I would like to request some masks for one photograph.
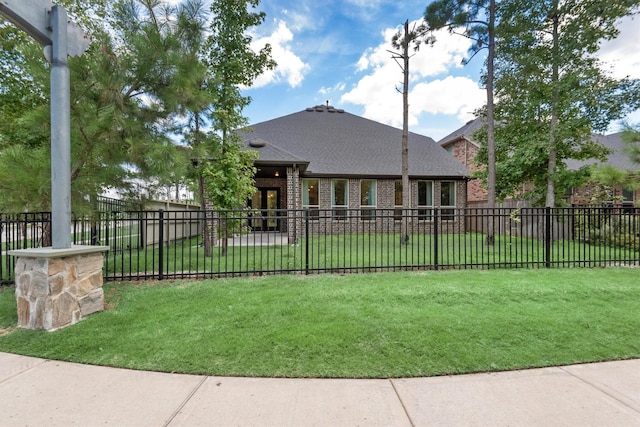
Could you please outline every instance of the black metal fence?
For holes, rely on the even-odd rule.
[[[104,276],[106,280],[174,279],[285,273],[336,273],[411,270],[517,268],[586,267],[621,265],[640,265],[640,215],[613,207],[582,208],[462,209],[417,209],[404,212],[397,209],[313,210],[229,211],[108,211],[92,219],[74,219],[71,232],[73,244],[106,245]],[[43,246],[48,240],[50,221],[48,213],[0,215],[2,255],[0,279],[5,282],[13,281],[13,257],[7,255],[6,250]]]

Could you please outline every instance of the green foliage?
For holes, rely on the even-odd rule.
[[[176,94],[190,90],[184,83],[185,75],[195,69],[188,56],[182,54],[186,41],[185,18],[177,25],[173,25],[185,8],[176,9],[162,1],[122,0],[111,3],[96,0],[88,2],[74,0],[63,2],[74,20],[80,23],[90,35],[92,42],[84,56],[69,59],[72,105],[71,111],[72,207],[77,214],[90,210],[89,198],[109,188],[117,188],[124,191],[132,187],[132,178],[162,182],[177,180],[184,175],[189,159],[175,147],[167,135],[180,108]],[[40,165],[44,164],[49,143],[49,68],[42,58],[41,48],[10,25],[0,22],[0,40],[2,44],[0,87],[0,111],[7,120],[0,122],[0,148],[21,146],[36,150],[32,156],[38,155]],[[30,169],[21,163],[8,163],[20,158],[13,155],[2,155],[0,161],[5,176],[0,177],[0,184],[5,191],[0,202],[2,211],[22,211],[26,209],[49,210],[49,201],[38,196],[49,184],[48,174],[35,174],[28,180],[9,186],[15,168]],[[30,193],[33,203],[24,203]]]
[[[15,213],[24,210],[32,212],[40,212],[43,206],[47,206],[50,200],[50,152],[48,147],[41,147],[29,148],[23,145],[15,145],[3,149],[0,153],[0,169],[9,173],[0,173],[0,206],[4,207],[3,213]],[[20,209],[12,209],[12,207],[20,207]],[[22,190],[18,192],[16,187]]]
[[[267,44],[256,53],[250,46],[252,39],[248,34],[248,30],[263,23],[266,15],[262,12],[249,11],[259,6],[260,0],[214,0],[211,5],[211,13],[215,18],[211,21],[210,32],[205,49],[206,56],[205,60],[213,76],[208,89],[215,94],[211,112],[211,118],[214,130],[222,132],[223,144],[228,133],[246,126],[247,122],[241,111],[249,104],[251,98],[242,96],[240,90],[240,86],[251,86],[256,78],[264,71],[275,67],[275,63],[271,58],[271,47]]]
[[[627,145],[626,149],[627,153],[631,159],[633,163],[640,165],[640,125],[635,126],[637,127],[627,126],[623,134],[623,140]]]
[[[640,82],[628,79],[616,80],[603,70],[595,55],[601,41],[617,36],[616,20],[635,11],[636,1],[621,1],[613,5],[595,2],[568,1],[560,3],[555,0],[532,2],[521,0],[505,0],[498,4],[500,49],[496,53],[496,94],[499,101],[496,106],[496,125],[497,185],[501,197],[519,195],[525,183],[533,184],[532,198],[553,206],[558,194],[563,193],[573,174],[566,170],[564,159],[604,159],[609,152],[591,139],[591,132],[605,130],[610,123],[640,106]],[[478,159],[483,165],[487,160],[486,148],[482,148]]]
[[[201,0],[185,0],[176,7],[165,1],[119,0],[114,2],[66,0],[60,3],[68,9],[70,17],[89,33],[92,42],[86,55],[69,60],[71,83],[72,207],[77,214],[91,210],[90,198],[110,187],[125,192],[132,189],[133,178],[159,186],[193,179],[191,163],[195,159],[219,159],[218,165],[244,164],[249,155],[239,155],[230,140],[228,149],[221,150],[219,136],[226,145],[230,132],[247,125],[241,111],[251,100],[240,95],[240,86],[248,86],[265,69],[274,67],[268,44],[258,53],[251,51],[248,29],[263,22],[265,14],[252,12],[260,1],[214,1],[208,15]],[[0,122],[0,170],[5,171],[0,178],[0,209],[9,212],[49,209],[48,191],[49,183],[49,71],[40,46],[10,24],[0,19],[0,113],[4,119]],[[237,173],[232,174],[235,180],[221,179],[219,169],[207,174],[215,178],[215,185],[250,183],[253,175],[241,180]],[[169,137],[171,133],[178,133],[191,149],[179,149]],[[211,191],[226,195],[216,199],[229,201],[230,191],[219,188]],[[240,167],[237,171],[251,173],[251,168]],[[243,197],[247,190],[234,193]],[[239,205],[236,200],[224,206]]]
[[[219,209],[240,209],[244,207],[255,191],[254,182],[254,177],[256,170],[253,163],[257,158],[257,152],[252,150],[245,150],[236,142],[227,141],[224,145],[218,144],[220,156],[211,161],[206,163],[203,169],[203,175],[208,183],[207,190],[207,195],[210,201]]]
[[[593,244],[599,244],[635,250],[640,249],[640,218],[634,215],[617,215],[613,216],[608,214],[604,211],[596,211],[596,214],[583,212],[577,212],[575,218],[576,235],[578,239]]]
[[[640,189],[640,170],[623,170],[610,165],[599,165],[590,167],[590,178],[594,183],[608,188],[617,187],[622,187],[629,190],[636,190]],[[640,169],[640,131],[628,126],[622,136],[623,141],[626,145],[625,150],[633,163],[638,165],[638,169]],[[612,198],[607,200],[613,200]]]
[[[212,2],[210,10],[214,19],[211,20],[210,33],[205,46],[205,61],[211,73],[207,88],[213,100],[209,110],[212,131],[208,136],[207,150],[208,158],[214,160],[202,162],[207,166],[201,172],[206,184],[206,194],[217,209],[237,209],[245,206],[248,199],[253,193],[255,171],[253,164],[255,153],[242,151],[240,139],[233,132],[247,125],[247,119],[243,115],[243,109],[250,103],[250,98],[241,96],[240,86],[250,86],[261,73],[276,66],[271,57],[271,49],[268,44],[256,53],[250,45],[252,39],[248,34],[249,29],[262,23],[266,17],[263,12],[250,11],[259,5],[259,0],[216,0]]]
[[[489,46],[490,42],[489,37],[489,26],[490,18],[489,16],[490,0],[471,1],[465,0],[437,0],[430,3],[427,7],[424,14],[425,20],[429,28],[435,30],[445,28],[453,32],[457,30],[462,30],[461,34],[474,42],[470,50],[472,55],[476,53],[480,50]]]
[[[0,286],[0,335],[3,329],[11,327],[15,325],[17,320],[16,316],[17,312],[17,307],[15,295],[13,288],[6,287]]]
[[[485,107],[478,114],[482,114],[486,119],[486,168],[481,169],[486,172],[487,206],[492,209],[496,207],[496,175],[495,112],[495,74],[496,36],[496,0],[467,1],[463,0],[437,0],[428,6],[425,12],[425,19],[428,25],[435,29],[442,28],[448,28],[450,32],[462,28],[462,35],[474,41],[470,49],[472,59],[481,49],[487,48],[486,73],[483,77],[487,96]],[[495,241],[494,234],[494,224],[490,223],[487,230],[487,245],[493,245]],[[462,63],[468,63],[467,58]]]

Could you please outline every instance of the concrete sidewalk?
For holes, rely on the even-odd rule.
[[[95,426],[100,425],[123,426],[450,426],[640,426],[640,360],[634,360],[496,373],[424,378],[381,380],[303,379],[259,379],[168,374],[91,366],[0,353],[0,426]]]

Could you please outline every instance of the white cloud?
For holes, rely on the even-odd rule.
[[[620,33],[618,37],[612,40],[603,42],[600,50],[598,54],[599,58],[611,72],[612,76],[619,79],[628,77],[638,79],[640,78],[640,45],[638,41],[640,38],[640,23],[637,17],[626,17],[620,21],[618,26]],[[631,124],[640,124],[640,110],[636,110],[625,118],[625,121]],[[622,129],[620,123],[612,123],[608,131],[611,132],[616,132]]]
[[[384,0],[346,0],[345,2],[354,6],[361,8],[378,8],[383,2],[384,4]]]
[[[599,52],[599,58],[612,68],[612,73],[615,78],[624,78],[628,76],[632,78],[640,78],[640,45],[637,40],[640,40],[640,22],[632,17],[626,17],[619,22],[620,35],[617,38],[603,43]]]
[[[256,88],[279,82],[284,81],[291,87],[296,87],[300,85],[304,79],[304,75],[311,67],[294,53],[291,48],[291,43],[293,39],[293,34],[284,21],[279,21],[276,30],[270,36],[255,39],[251,44],[254,49],[258,50],[268,43],[272,46],[272,58],[276,61],[277,65],[275,69],[266,72],[257,78],[252,87]]]
[[[331,94],[337,92],[342,92],[346,89],[346,84],[344,82],[340,82],[338,83],[332,87],[321,87],[318,91],[318,93],[324,96],[325,95]]]
[[[301,31],[305,29],[313,28],[317,24],[312,18],[313,14],[309,12],[309,5],[303,4],[298,4],[299,11],[287,9],[282,9],[282,14],[288,18],[287,20],[294,31]]]
[[[454,115],[461,121],[465,122],[474,118],[473,112],[484,105],[486,101],[486,91],[480,88],[476,82],[466,77],[457,77],[449,76],[444,79],[420,83],[416,84],[410,94],[411,105],[416,111],[437,114]]]
[[[465,57],[471,42],[459,36],[443,31],[436,34],[437,42],[432,46],[422,46],[410,60],[410,78],[412,86],[409,93],[410,112],[409,125],[413,127],[419,124],[419,116],[424,113],[452,115],[463,121],[473,118],[472,112],[484,104],[486,97],[485,92],[471,78],[447,76],[442,79],[433,79],[437,76],[461,67],[461,61]],[[357,64],[357,70],[367,72],[350,91],[341,96],[341,103],[349,103],[363,106],[365,117],[398,127],[402,125],[402,96],[399,91],[402,87],[402,70],[392,58],[391,51],[391,39],[398,29],[388,29],[383,32],[385,42],[377,47],[366,49]]]

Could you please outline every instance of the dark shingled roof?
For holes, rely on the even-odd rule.
[[[593,134],[593,140],[602,144],[613,151],[612,152],[605,163],[594,159],[583,161],[579,161],[570,159],[564,160],[569,170],[577,170],[581,167],[592,164],[601,164],[613,166],[620,169],[627,170],[639,170],[640,166],[632,162],[629,156],[625,151],[625,145],[622,139],[622,132],[608,135],[603,135]],[[481,118],[476,118],[450,134],[441,139],[438,143],[443,147],[463,137],[473,143],[477,145],[472,136],[483,124]]]
[[[439,145],[444,146],[459,139],[463,137],[467,140],[477,145],[472,136],[474,132],[475,132],[482,127],[483,123],[480,118],[477,118],[468,122],[463,126],[450,134],[441,139],[438,143]]]
[[[330,107],[321,105],[275,119],[251,125],[252,132],[241,133],[248,148],[260,151],[260,157],[256,164],[308,164],[305,172],[305,176],[350,176],[401,177],[401,130]],[[409,174],[414,177],[457,178],[469,176],[469,171],[450,155],[431,138],[410,132],[409,139]]]
[[[624,170],[640,170],[640,166],[632,162],[625,150],[626,146],[622,139],[622,132],[608,135],[600,135],[594,134],[592,139],[612,150],[612,153],[608,155],[607,161],[603,162],[594,159],[583,161],[579,161],[570,159],[566,160],[567,169],[576,170],[584,166],[593,164],[596,165],[609,165]]]

